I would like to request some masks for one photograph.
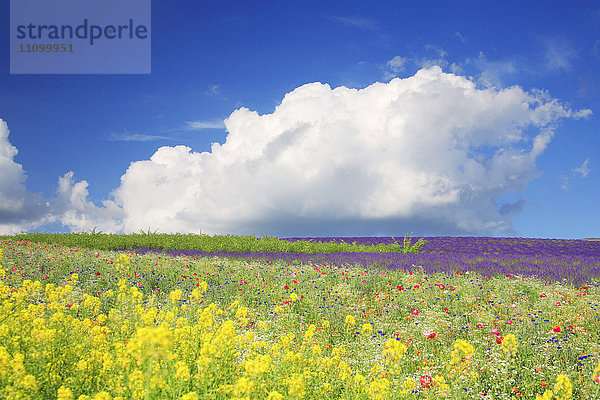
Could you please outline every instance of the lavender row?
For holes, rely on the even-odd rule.
[[[429,253],[450,253],[487,255],[485,254],[498,255],[508,254],[515,255],[542,256],[579,256],[600,257],[600,240],[572,240],[550,239],[514,238],[480,237],[412,237],[413,243],[422,238],[427,242],[419,251]],[[396,242],[402,244],[403,237],[316,237],[312,238],[287,238],[281,239],[293,242],[301,240],[311,240],[315,242],[329,242],[333,241],[366,245],[389,244]]]
[[[190,250],[170,250],[138,248],[133,250],[140,254],[148,252],[159,252],[173,256],[202,257],[213,256],[242,258],[250,261],[257,260],[282,260],[290,264],[298,264],[299,266],[328,264],[342,267],[355,265],[367,268],[400,269],[409,271],[420,266],[428,273],[439,272],[451,274],[474,271],[490,277],[510,275],[521,276],[535,276],[547,282],[566,281],[574,285],[593,284],[600,276],[600,257],[584,256],[536,256],[499,254],[486,255],[463,253],[426,253],[410,254],[388,253],[316,253],[312,254],[279,252],[245,252],[241,253],[221,251],[213,252]]]

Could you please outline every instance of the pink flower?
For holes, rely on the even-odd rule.
[[[420,383],[424,388],[428,388],[432,386],[432,377],[428,375],[421,376]]]
[[[481,323],[479,323],[475,326],[480,329],[481,329],[485,327],[485,324]]]
[[[418,310],[412,310],[411,314],[417,316],[419,314]]]
[[[499,329],[492,329],[491,332],[493,335],[499,335],[500,332]]]

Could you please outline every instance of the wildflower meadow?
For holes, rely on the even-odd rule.
[[[177,248],[174,236],[148,235],[68,235],[27,237],[19,235],[0,239],[0,399],[107,399],[493,399],[600,399],[600,242],[571,241],[540,242],[487,239],[476,245],[464,238],[448,239],[424,238],[418,245],[394,240],[382,241],[268,240],[269,248],[248,246],[259,239],[222,238],[223,245],[198,250],[191,244]]]

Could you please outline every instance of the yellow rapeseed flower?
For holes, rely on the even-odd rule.
[[[362,325],[361,334],[366,335],[370,334],[371,333],[373,329],[371,324],[364,324]]]
[[[93,400],[111,400],[111,397],[109,393],[105,391],[102,391],[98,393],[93,397]]]
[[[347,315],[345,319],[345,324],[349,325],[354,326],[356,322],[355,319],[355,317],[351,315]]]
[[[74,396],[72,392],[68,387],[62,386],[58,389],[57,396],[57,400],[74,400]]]
[[[307,341],[311,340],[314,335],[314,334],[316,331],[316,327],[314,324],[310,324],[307,330],[304,335],[304,339]]]
[[[38,388],[37,382],[35,376],[27,374],[22,380],[21,385],[24,389],[26,389],[32,391],[36,391]]]
[[[384,350],[384,354],[388,354],[392,362],[396,362],[403,357],[404,353],[406,352],[408,347],[403,343],[399,340],[393,338],[389,338],[386,343]]]
[[[518,345],[517,340],[514,334],[507,334],[502,341],[501,346],[502,350],[506,353],[509,353],[513,355],[516,354]]]
[[[255,359],[249,360],[244,363],[245,370],[248,374],[252,376],[256,376],[269,371],[272,361],[271,355],[258,355]]]
[[[536,400],[552,400],[554,394],[553,391],[549,390],[546,390],[543,395],[539,396],[536,396]]]
[[[179,289],[177,289],[169,293],[169,300],[173,303],[177,303],[181,300],[182,296],[182,291]]]
[[[186,381],[190,379],[190,372],[189,368],[187,364],[181,361],[178,361],[175,366],[176,368],[175,379],[180,379]]]
[[[568,399],[572,397],[572,385],[570,380],[568,376],[562,374],[557,377],[557,382],[554,387],[555,397],[560,400],[564,400]]]
[[[305,394],[305,387],[304,378],[302,374],[297,373],[293,373],[291,377],[287,379],[288,385],[288,395],[293,396],[303,397]]]
[[[372,400],[381,400],[386,399],[389,389],[390,385],[390,381],[384,377],[380,379],[375,379],[371,382],[365,390]]]
[[[246,395],[249,395],[252,391],[254,386],[254,382],[249,379],[245,377],[240,377],[236,383],[233,387],[233,392],[234,396],[239,397]]]
[[[180,400],[199,400],[199,398],[198,394],[194,391],[195,392],[190,392],[182,396]]]
[[[268,396],[267,399],[268,400],[283,400],[284,398],[284,396],[278,392],[276,391],[271,391]]]
[[[406,394],[413,391],[412,390],[416,387],[416,381],[413,379],[415,378],[408,377],[402,384],[403,394]]]

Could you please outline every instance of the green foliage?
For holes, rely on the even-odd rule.
[[[139,233],[123,235],[103,233],[94,229],[88,232],[72,233],[24,233],[11,236],[4,236],[0,239],[20,240],[43,243],[64,245],[72,247],[76,246],[99,250],[110,250],[129,249],[140,247],[187,250],[245,252],[255,251],[278,252],[310,253],[349,252],[385,252],[418,253],[426,243],[422,238],[415,243],[411,245],[412,233],[410,238],[404,237],[403,243],[398,243],[395,239],[393,244],[364,245],[334,241],[323,243],[318,243],[311,240],[303,240],[295,242],[291,242],[274,237],[267,237],[258,238],[254,235],[238,236],[233,235],[179,234],[159,234],[156,229],[153,233],[150,228],[145,232],[141,229]]]

